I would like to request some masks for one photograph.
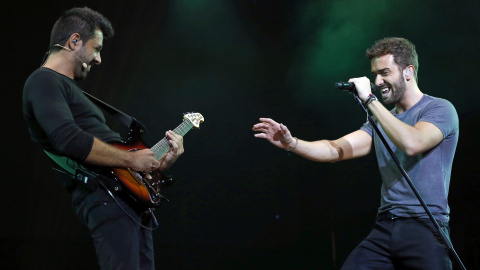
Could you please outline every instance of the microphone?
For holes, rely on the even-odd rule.
[[[56,44],[52,46],[55,46],[60,47],[73,53],[80,61],[81,63],[82,61],[82,67],[85,69],[87,69],[88,66],[87,65],[75,52],[68,48],[59,44]]]
[[[341,82],[336,82],[334,86],[336,86],[334,87],[340,90],[346,90],[348,91],[355,90],[355,85],[353,83],[345,82],[339,81]]]
[[[338,89],[340,90],[347,91],[352,91],[356,90],[355,84],[353,83],[348,82],[344,82],[340,81],[341,82],[336,82],[334,86]],[[372,92],[377,89],[375,85],[372,83],[370,83]]]

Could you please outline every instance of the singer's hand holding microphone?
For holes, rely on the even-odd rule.
[[[372,94],[372,89],[376,89],[375,85],[371,83],[369,79],[366,77],[361,77],[357,78],[353,78],[348,81],[348,83],[342,82],[338,82],[334,84],[337,89],[351,91],[356,91],[357,94],[360,99],[364,102],[368,99],[369,95]]]

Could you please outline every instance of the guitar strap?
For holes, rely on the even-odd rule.
[[[53,167],[53,169],[63,173],[68,174],[72,178],[81,182],[85,185],[91,190],[94,190],[98,185],[97,181],[94,181],[94,177],[81,172],[87,172],[89,171],[80,164],[75,161],[64,156],[60,156],[44,150],[48,157],[57,165],[62,169]]]
[[[44,150],[48,157],[49,156],[52,161],[60,167],[63,171],[54,167],[52,168],[60,172],[68,174],[72,178],[78,181],[89,189],[94,191],[100,183],[106,188],[116,193],[122,192],[122,187],[114,181],[108,178],[94,172],[86,168],[77,162],[71,159],[64,156],[60,156]]]
[[[116,118],[124,125],[132,130],[137,130],[141,132],[142,133],[146,133],[146,129],[144,125],[139,121],[133,117],[108,104],[101,100],[84,91],[82,92],[94,103]]]

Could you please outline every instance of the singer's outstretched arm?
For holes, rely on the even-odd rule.
[[[261,122],[254,125],[253,130],[258,132],[254,136],[258,138],[264,138],[279,148],[286,149],[307,159],[319,162],[333,162],[360,157],[367,155],[372,150],[372,138],[365,131],[359,130],[346,135],[336,140],[320,140],[311,142],[298,139],[292,136],[288,128],[284,125],[269,118],[260,118]]]

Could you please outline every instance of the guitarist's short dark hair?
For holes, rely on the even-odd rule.
[[[67,11],[57,20],[52,29],[49,46],[50,50],[59,50],[59,47],[54,47],[55,44],[64,45],[67,40],[69,39],[72,34],[76,33],[80,34],[82,41],[86,42],[95,36],[95,30],[100,29],[103,33],[104,39],[111,38],[114,34],[114,30],[109,20],[98,12],[86,7],[81,8],[73,8]]]

